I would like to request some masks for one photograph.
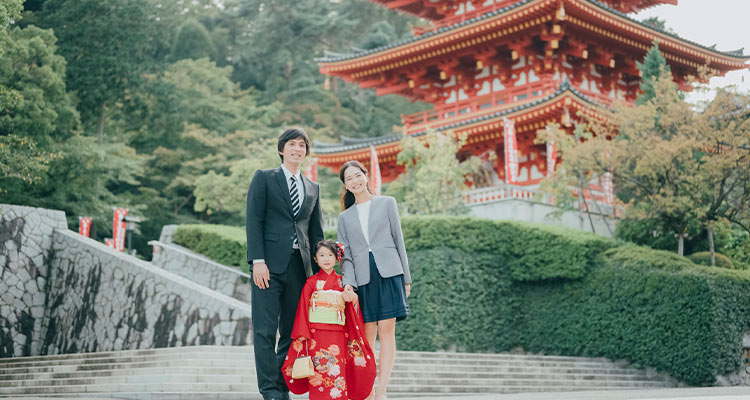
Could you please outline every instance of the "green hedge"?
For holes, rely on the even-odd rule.
[[[678,379],[692,385],[711,385],[716,376],[734,372],[741,366],[741,344],[744,331],[750,329],[750,274],[714,268],[699,267],[671,253],[632,246],[626,246],[604,252],[602,265],[578,282],[561,282],[554,284],[523,284],[517,286],[521,302],[527,311],[522,313],[518,325],[518,344],[531,351],[570,355],[599,356],[626,360],[667,372]]]
[[[231,266],[236,266],[245,272],[249,272],[249,268],[247,262],[247,245],[245,231],[243,228],[229,226],[201,224],[203,225],[179,225],[173,236],[173,241],[194,251],[200,253],[213,260],[219,263]]]
[[[698,252],[692,254],[687,257],[689,259],[694,263],[700,265],[707,266],[711,266],[711,261],[710,252]],[[735,267],[734,263],[727,257],[723,255],[718,253],[714,253],[716,266],[729,269],[734,269]]]
[[[407,249],[412,250],[448,247],[470,252],[487,252],[504,258],[510,269],[511,277],[518,281],[533,281],[546,279],[565,278],[575,279],[585,276],[587,269],[595,263],[597,255],[614,245],[611,240],[584,232],[553,226],[462,217],[407,217],[402,223]]]
[[[581,232],[536,225],[453,217],[407,217],[402,221],[414,284],[410,300],[412,315],[397,325],[397,339],[401,350],[422,350],[506,351],[519,346],[527,351],[576,356],[605,356],[659,369],[690,385],[711,385],[716,376],[735,372],[741,363],[741,342],[744,331],[750,330],[750,272],[698,266],[674,253],[635,246],[616,246],[612,241]],[[245,261],[244,231],[217,229],[220,234],[207,229],[181,226],[175,237],[190,231],[191,244],[182,243],[219,261],[207,252],[223,249],[220,253],[227,259]],[[335,230],[326,230],[326,237],[335,238]]]

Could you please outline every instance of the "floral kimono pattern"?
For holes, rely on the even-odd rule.
[[[300,298],[292,335],[293,341],[282,368],[282,373],[291,392],[297,394],[309,393],[309,399],[361,400],[368,396],[372,388],[376,374],[374,354],[364,336],[364,325],[360,310],[349,303],[345,304],[343,312],[338,314],[334,311],[332,323],[310,322],[310,314],[319,311],[318,307],[329,307],[335,311],[337,306],[320,300],[330,298],[331,291],[344,292],[340,275],[333,271],[329,275],[321,270],[307,280]],[[296,358],[310,354],[315,368],[315,375],[309,378],[292,379],[292,367]]]

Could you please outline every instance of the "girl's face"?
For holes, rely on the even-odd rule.
[[[315,259],[317,263],[326,273],[330,273],[334,266],[336,262],[336,256],[331,250],[326,247],[320,247],[316,253]]]
[[[367,183],[368,183],[366,175],[358,167],[354,166],[349,166],[344,173],[344,184],[347,190],[351,192],[356,195],[361,193],[367,191]]]

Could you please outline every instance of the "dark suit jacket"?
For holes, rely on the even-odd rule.
[[[320,240],[324,239],[319,187],[320,186],[303,176],[304,198],[300,211],[296,218],[293,215],[290,194],[284,173],[280,167],[275,169],[261,170],[256,171],[249,188],[247,199],[246,230],[247,236],[247,260],[251,267],[254,259],[264,259],[271,273],[282,274],[286,269],[290,258],[295,231],[296,232],[305,269],[308,277],[315,273],[319,269],[312,261],[312,246]]]

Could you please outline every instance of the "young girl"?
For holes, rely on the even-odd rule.
[[[364,327],[361,312],[355,304],[345,302],[342,295],[343,291],[342,277],[333,270],[334,265],[342,258],[343,246],[330,240],[324,240],[316,243],[314,259],[321,269],[318,273],[307,279],[300,298],[291,337],[293,341],[282,368],[282,372],[290,391],[296,394],[302,394],[309,391],[309,399],[349,399],[358,400],[365,399],[371,391],[376,374],[375,358],[368,342],[364,337]],[[297,379],[292,378],[292,368],[297,357],[302,357],[311,355],[316,375],[309,378]]]

